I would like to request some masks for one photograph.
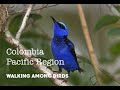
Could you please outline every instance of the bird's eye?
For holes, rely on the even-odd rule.
[[[58,24],[61,29],[65,29],[65,28],[62,24],[58,23]]]

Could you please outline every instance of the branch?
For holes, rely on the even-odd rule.
[[[19,42],[19,41],[13,37],[11,33],[7,30],[7,29],[6,27],[4,33],[5,36],[5,40],[10,44],[13,46],[18,48],[20,52],[20,50],[28,50],[20,43]],[[47,74],[54,74],[54,72],[45,66],[44,65],[34,64],[33,67],[34,67],[40,72]],[[70,86],[70,84],[69,84],[63,79],[54,78],[50,78],[56,85],[61,86]],[[35,62],[33,63],[37,63],[36,60],[38,59],[33,56],[28,52],[27,54],[23,55],[23,57],[28,59],[29,60],[31,59]]]
[[[34,9],[33,11],[39,10],[50,7],[57,6],[59,4],[49,5],[48,4],[42,7],[43,8]]]
[[[59,5],[57,4],[51,5],[45,4],[47,5],[42,4],[42,7],[31,10],[33,11],[42,10],[43,9],[55,6]],[[8,13],[11,15],[13,15],[19,13],[23,13],[27,10],[25,9],[23,10],[21,10],[17,12],[13,13]]]
[[[19,40],[22,33],[26,25],[26,23],[31,12],[33,5],[34,4],[30,4],[24,17],[22,22],[21,26],[16,35],[16,39],[18,39]]]
[[[94,49],[92,43],[89,33],[88,27],[86,22],[84,13],[81,5],[79,3],[77,6],[80,18],[80,19],[82,26],[83,30],[82,28],[83,32],[87,46],[90,58],[91,58],[90,61],[91,59],[91,63],[94,69],[96,75],[96,79],[99,84],[100,84],[101,81],[100,80],[99,76],[100,72],[97,61],[97,57],[96,57]]]

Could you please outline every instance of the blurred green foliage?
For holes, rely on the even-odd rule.
[[[112,24],[116,24],[120,19],[120,17],[116,16],[108,15],[107,15],[100,17],[100,18],[96,23],[94,29],[94,33],[95,33],[101,29],[107,26],[111,26]]]
[[[120,17],[118,16],[104,15],[106,16],[102,16],[96,23],[95,27],[94,28],[94,32],[96,32],[102,30],[107,30],[107,35],[110,37],[114,37],[112,36],[116,37],[119,37],[120,33],[120,27],[119,29],[120,24],[119,20],[120,22]],[[110,53],[114,55],[119,55],[120,53],[120,42],[116,43],[115,42],[112,46],[110,45],[108,45],[112,47],[110,49]],[[106,27],[108,28],[105,28]]]
[[[118,56],[120,55],[120,42],[116,42],[118,43],[113,44],[110,49],[110,51],[113,55]]]
[[[114,39],[120,36],[120,27],[119,29],[120,23],[120,17],[118,16],[108,15],[104,15],[106,16],[101,16],[96,23],[93,31],[95,34],[99,31],[103,30],[107,30],[106,31],[107,34],[105,35],[110,36],[107,38],[111,38],[108,40],[111,40],[111,43],[114,36]],[[108,54],[100,57],[99,60],[100,64],[107,67],[107,65],[110,65],[116,62],[120,55],[120,45],[119,38],[117,42],[117,40],[110,44],[109,42],[108,48],[109,46]],[[115,83],[115,82],[119,83],[120,83],[119,79],[117,82],[115,78],[116,77],[112,77],[116,75],[114,74],[111,75],[110,73],[109,73],[103,70],[102,69],[102,74],[100,76],[101,80],[104,85],[109,85],[107,84],[112,85],[119,85]],[[114,72],[116,72],[115,70]],[[116,81],[114,82],[112,81]],[[108,55],[110,56],[107,56]]]

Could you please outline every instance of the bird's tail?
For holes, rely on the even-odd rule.
[[[81,68],[79,68],[78,70],[81,74],[81,72],[85,72],[86,71]]]

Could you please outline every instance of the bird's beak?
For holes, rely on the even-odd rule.
[[[56,21],[57,22],[52,16],[50,16],[55,24]]]

